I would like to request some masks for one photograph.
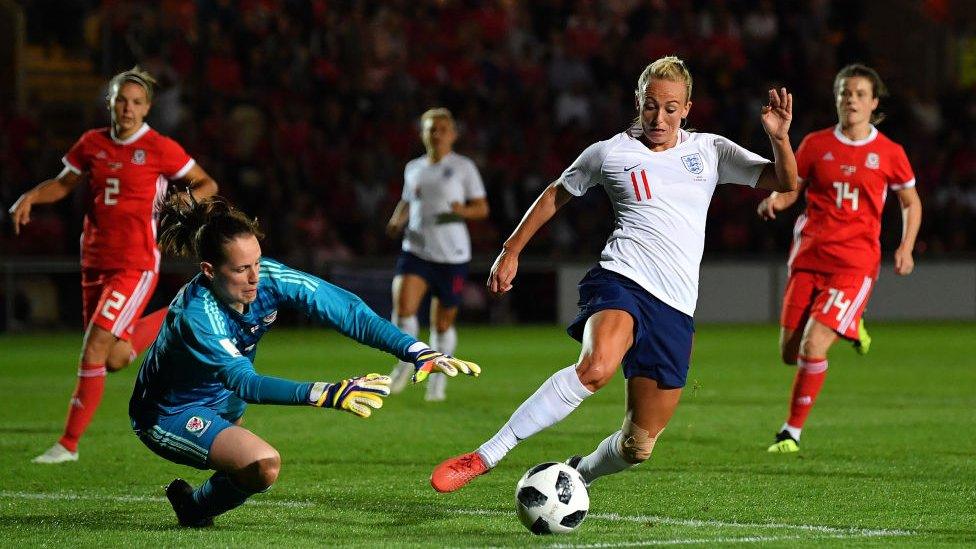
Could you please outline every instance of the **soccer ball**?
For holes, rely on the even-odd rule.
[[[563,463],[548,462],[534,466],[525,473],[516,486],[516,508],[518,516],[524,526],[536,535],[571,532],[579,526],[584,519],[589,507],[588,491],[585,483],[577,470]]]

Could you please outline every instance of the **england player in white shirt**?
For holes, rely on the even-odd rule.
[[[432,294],[430,344],[434,349],[449,355],[455,352],[458,337],[454,326],[471,256],[471,246],[466,221],[486,219],[488,215],[488,205],[482,179],[473,161],[452,151],[457,135],[455,122],[450,111],[444,107],[427,110],[421,117],[421,137],[427,153],[407,163],[404,172],[404,185],[401,199],[387,225],[388,235],[395,237],[403,233],[402,251],[396,265],[396,275],[393,281],[393,322],[404,332],[416,336],[419,330],[417,312],[424,297],[429,290]],[[399,362],[391,373],[393,394],[402,391],[414,373],[413,364]],[[429,401],[444,401],[447,378],[441,374],[432,374],[428,381],[425,398]]]
[[[473,452],[445,460],[432,471],[431,484],[439,492],[455,491],[495,466],[517,443],[562,420],[585,399],[610,381],[622,361],[628,384],[624,423],[585,457],[575,456],[569,460],[588,483],[602,476],[622,471],[648,459],[657,439],[676,409],[687,375],[691,352],[699,269],[704,243],[706,215],[716,184],[734,183],[783,192],[795,189],[797,168],[788,135],[792,112],[792,97],[785,88],[769,91],[769,104],[762,109],[761,120],[773,148],[773,163],[716,134],[686,132],[681,129],[691,107],[692,78],[682,60],[672,56],[655,60],[641,73],[635,93],[639,119],[630,130],[589,146],[569,168],[539,196],[505,244],[494,264],[487,285],[496,295],[509,291],[518,268],[518,255],[534,234],[564,203],[595,185],[602,185],[614,207],[615,225],[598,263],[580,282],[580,313],[567,332],[583,344],[577,363],[556,372],[516,410],[499,432]]]

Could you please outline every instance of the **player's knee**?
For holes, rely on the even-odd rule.
[[[258,491],[268,490],[276,481],[280,471],[281,461],[280,456],[276,450],[272,455],[258,460],[251,465],[252,473],[252,488]]]
[[[584,357],[577,365],[577,373],[580,379],[581,383],[591,391],[595,391],[606,385],[612,378],[618,366],[610,360],[594,355],[589,355]]]
[[[628,417],[623,424],[621,435],[621,456],[628,462],[632,464],[638,464],[643,462],[650,458],[657,439],[663,429],[653,436],[646,430],[633,423]]]
[[[135,355],[130,346],[126,346],[120,349],[118,344],[110,353],[106,361],[106,368],[108,372],[116,372],[125,368],[134,360]]]

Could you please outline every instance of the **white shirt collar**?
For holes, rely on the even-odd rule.
[[[128,145],[133,143],[139,139],[152,128],[145,122],[143,124],[135,133],[124,140],[117,139],[115,132],[114,124],[110,131],[111,139],[116,143],[122,145]]]
[[[843,134],[840,124],[835,126],[834,133],[835,137],[842,143],[853,146],[860,146],[865,145],[873,141],[879,133],[875,126],[870,125],[871,129],[867,137],[863,139],[857,140],[850,139],[850,138]]]

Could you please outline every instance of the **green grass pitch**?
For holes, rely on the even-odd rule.
[[[250,406],[245,425],[278,448],[284,461],[277,485],[202,531],[179,529],[161,490],[176,475],[198,484],[208,473],[168,463],[144,448],[130,431],[126,411],[136,367],[109,377],[104,402],[81,446],[81,461],[52,467],[28,463],[58,438],[73,380],[81,337],[75,334],[0,335],[0,546],[408,546],[524,546],[627,547],[669,545],[922,547],[976,544],[976,371],[974,324],[873,324],[872,354],[860,358],[845,344],[832,350],[830,375],[805,431],[800,455],[769,455],[765,450],[784,417],[793,371],[778,364],[775,326],[698,326],[692,370],[682,403],[649,462],[633,470],[597,481],[591,488],[591,513],[576,533],[557,537],[533,537],[518,523],[513,508],[515,482],[530,465],[589,451],[622,421],[623,383],[621,375],[562,423],[522,443],[493,471],[455,494],[437,494],[428,485],[429,470],[443,458],[472,449],[495,432],[516,406],[555,370],[575,361],[579,347],[556,326],[459,328],[459,355],[483,364],[482,378],[451,380],[446,403],[425,404],[420,386],[393,397],[370,419],[304,407]],[[256,360],[260,372],[302,380],[329,380],[391,368],[391,358],[327,331],[281,329],[264,338]]]

